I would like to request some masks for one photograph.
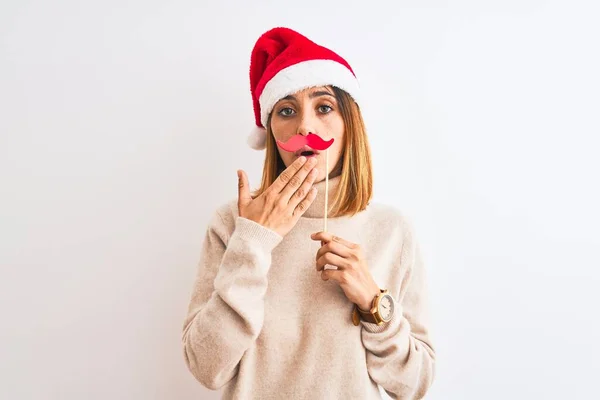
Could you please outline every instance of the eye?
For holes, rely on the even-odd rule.
[[[319,107],[319,111],[324,114],[326,114],[332,111],[333,110],[332,107],[331,107],[327,105],[322,105]]]
[[[279,115],[284,116],[288,116],[292,115],[294,111],[293,109],[289,107],[286,107],[282,109],[278,112]]]

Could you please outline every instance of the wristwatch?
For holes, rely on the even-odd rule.
[[[371,309],[367,311],[362,310],[355,304],[352,317],[353,324],[358,327],[361,317],[364,321],[377,324],[378,326],[391,321],[394,313],[394,299],[387,289],[380,289],[380,293],[375,296],[372,302]]]

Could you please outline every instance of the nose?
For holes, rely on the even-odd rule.
[[[298,129],[297,134],[304,136],[307,136],[308,134],[313,132],[313,130],[309,127],[306,125],[300,125]]]
[[[314,126],[314,118],[309,112],[303,111],[300,114],[299,124],[297,130],[297,134],[301,135],[306,136],[310,133],[315,133]]]

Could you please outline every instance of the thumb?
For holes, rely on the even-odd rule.
[[[247,177],[243,170],[237,170],[238,180],[238,209],[246,205],[252,201],[252,197],[251,197],[249,189],[249,185]]]

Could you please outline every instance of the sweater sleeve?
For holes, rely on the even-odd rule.
[[[262,329],[264,317],[264,298],[267,287],[267,275],[271,265],[271,251],[284,239],[279,234],[251,220],[235,215],[235,227],[230,235],[220,214],[216,212],[205,233],[200,259],[186,318],[184,322],[182,339],[184,356],[188,369],[198,381],[211,390],[219,389],[235,377],[239,369],[239,363],[246,350],[252,345]]]
[[[406,400],[422,399],[433,382],[435,374],[435,354],[428,328],[430,311],[428,301],[426,273],[420,248],[410,227],[402,246],[400,267],[406,271],[400,287],[400,292],[395,300],[395,310],[393,319],[387,324],[381,326],[361,320],[362,327],[361,338],[366,351],[367,368],[370,376],[377,383],[393,398]]]

